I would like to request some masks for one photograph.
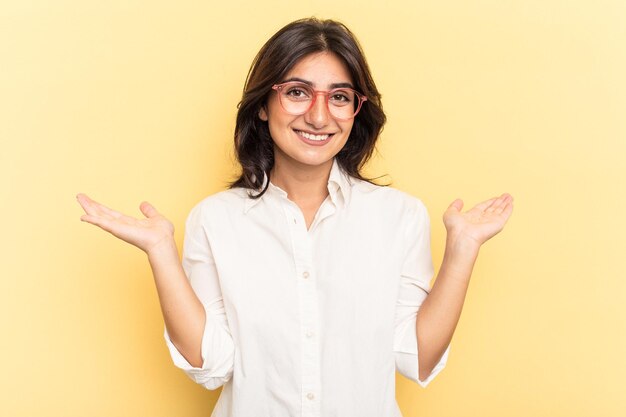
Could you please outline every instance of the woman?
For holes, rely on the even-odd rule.
[[[182,264],[173,237],[173,225],[146,201],[139,206],[146,219],[133,219],[79,194],[77,198],[86,212],[81,218],[146,251],[153,271],[166,327],[165,338],[175,364],[208,389],[224,386],[212,416],[400,416],[395,399],[395,369],[425,387],[445,365],[449,344],[461,312],[471,272],[481,244],[499,232],[512,212],[512,197],[507,194],[483,202],[463,214],[463,201],[456,199],[442,215],[447,232],[445,255],[435,285],[430,289],[433,268],[430,251],[430,226],[427,210],[420,200],[392,188],[377,186],[362,177],[360,170],[370,156],[385,120],[379,95],[357,41],[346,27],[337,22],[306,19],[287,24],[262,47],[250,70],[237,117],[234,142],[243,173],[230,189],[205,198],[192,209],[187,219]]]

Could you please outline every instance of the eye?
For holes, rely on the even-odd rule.
[[[329,99],[333,104],[338,105],[345,105],[351,103],[354,99],[354,93],[349,90],[336,90],[330,95]]]
[[[308,90],[305,88],[301,86],[292,86],[294,87],[289,87],[284,91],[284,95],[293,100],[302,100],[310,98],[310,94]]]

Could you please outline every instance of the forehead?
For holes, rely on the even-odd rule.
[[[347,66],[337,55],[331,52],[320,52],[308,55],[299,60],[290,71],[286,74],[285,79],[294,78],[299,78],[310,82],[314,88],[330,88],[331,85],[342,83],[354,83]]]

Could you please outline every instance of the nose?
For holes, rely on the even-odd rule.
[[[329,111],[326,100],[326,96],[322,92],[317,93],[315,101],[310,109],[305,114],[305,121],[310,125],[316,128],[316,129],[320,129],[327,125],[330,116]]]

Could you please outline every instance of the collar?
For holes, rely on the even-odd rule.
[[[345,205],[349,204],[351,195],[351,190],[353,183],[352,179],[339,165],[335,157],[330,173],[328,183],[328,189],[331,199],[336,206],[340,198],[342,198]]]
[[[341,200],[343,204],[349,204],[351,193],[351,188],[354,182],[352,178],[344,171],[340,167],[336,159],[334,157],[327,186],[331,200],[337,206]],[[244,208],[244,213],[246,213],[269,194],[275,195],[287,198],[287,193],[283,190],[270,182],[267,190],[265,194],[259,198],[254,199],[247,196],[246,197]],[[264,172],[263,188],[267,185],[268,177]]]

